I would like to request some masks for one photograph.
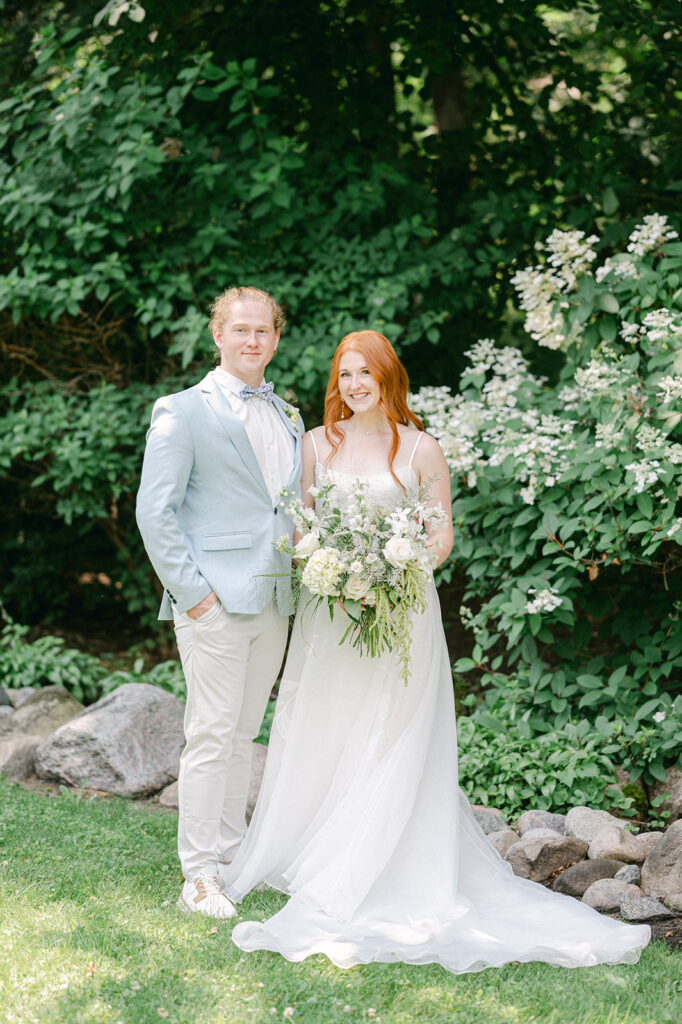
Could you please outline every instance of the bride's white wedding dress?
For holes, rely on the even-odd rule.
[[[374,961],[440,964],[451,972],[473,971],[514,961],[541,961],[565,967],[635,962],[650,938],[650,927],[625,924],[602,916],[579,901],[517,877],[489,844],[458,785],[457,742],[451,673],[435,585],[430,581],[426,612],[414,618],[410,683],[403,685],[394,655],[372,659],[339,642],[348,622],[341,612],[331,622],[326,605],[300,602],[278,700],[261,791],[248,833],[232,865],[220,877],[235,902],[262,882],[291,896],[284,908],[264,922],[241,922],[233,930],[234,942],[244,950],[270,949],[295,962],[321,952],[341,968]],[[377,503],[394,505],[401,492],[389,472],[364,476]],[[330,473],[342,496],[354,477],[337,472]],[[407,488],[417,482],[410,464],[396,472]]]

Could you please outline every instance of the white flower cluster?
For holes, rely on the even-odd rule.
[[[637,266],[632,259],[622,254],[615,257],[609,257],[605,260],[603,265],[597,268],[594,275],[597,283],[601,283],[611,272],[616,277],[636,279],[641,276]]]
[[[635,493],[642,493],[658,481],[662,468],[659,460],[651,460],[643,459],[639,462],[630,464],[625,467],[627,471],[632,471],[635,477]]]
[[[561,231],[557,229],[552,232],[544,244],[538,243],[537,248],[547,250],[547,260],[545,266],[535,266],[519,271],[510,279],[518,294],[520,308],[527,313],[525,329],[540,346],[556,349],[565,348],[573,339],[578,329],[575,325],[570,336],[566,334],[561,308],[560,296],[574,290],[579,275],[584,274],[597,255],[592,247],[599,239],[593,235],[586,238],[583,231]]]
[[[662,392],[661,401],[664,404],[682,398],[682,376],[677,375],[673,376],[669,375],[662,378],[657,384],[657,388]]]
[[[624,436],[624,430],[618,428],[615,423],[598,423],[595,428],[595,432],[596,438],[595,447],[609,449],[617,447],[621,444]]]
[[[666,534],[668,538],[675,536],[678,532],[682,531],[682,518],[678,518],[673,521]]]
[[[559,607],[562,603],[562,598],[558,596],[557,591],[553,588],[548,588],[538,591],[534,588],[529,588],[526,595],[534,595],[536,596],[527,602],[525,608],[526,613],[531,614],[540,612],[550,612]]]
[[[647,423],[642,423],[639,427],[635,439],[635,446],[642,451],[647,452],[660,448],[666,445],[667,441],[666,434]]]
[[[337,551],[327,547],[318,547],[310,556],[302,571],[302,583],[314,594],[324,596],[339,595],[338,585],[343,567]]]
[[[623,373],[630,373],[616,365],[593,357],[586,367],[577,367],[574,378],[582,397],[589,399],[592,395],[606,390],[618,381]]]
[[[652,214],[644,217],[642,224],[637,226],[629,237],[627,250],[637,257],[642,257],[647,253],[678,237],[678,233],[668,225],[667,215]]]

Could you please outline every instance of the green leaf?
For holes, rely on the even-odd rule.
[[[620,306],[618,301],[615,296],[608,292],[600,294],[598,301],[598,305],[600,309],[608,313],[615,314],[619,312]]]

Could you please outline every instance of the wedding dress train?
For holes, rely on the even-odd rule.
[[[264,922],[243,922],[234,927],[233,941],[244,950],[270,949],[295,962],[321,952],[341,968],[368,962],[438,963],[451,972],[468,972],[513,961],[540,961],[566,967],[635,962],[650,939],[650,927],[630,925],[605,917],[580,902],[518,877],[489,844],[458,785],[457,742],[451,673],[435,586],[430,582],[426,610],[414,619],[409,685],[403,685],[394,655],[372,659],[339,642],[347,623],[342,613],[330,621],[326,604],[300,603],[277,705],[262,788],[248,833],[232,865],[220,877],[229,896],[236,902],[262,882],[291,896],[283,909]],[[400,492],[389,472],[366,477],[374,499],[383,504],[394,504]],[[417,483],[413,469],[409,465],[397,472],[406,487]],[[331,474],[342,495],[352,478],[338,472]]]

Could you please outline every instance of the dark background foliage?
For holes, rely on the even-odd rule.
[[[156,587],[135,529],[132,511],[146,426],[154,397],[196,381],[212,364],[207,308],[215,293],[234,283],[253,283],[273,291],[287,306],[290,327],[271,374],[280,390],[302,406],[308,423],[317,422],[330,354],[343,333],[362,324],[381,330],[395,341],[414,384],[456,384],[466,348],[480,335],[509,341],[521,333],[511,305],[510,268],[531,261],[533,244],[557,225],[599,230],[606,246],[620,241],[643,212],[671,213],[682,189],[679,2],[496,2],[444,4],[438,0],[181,2],[145,0],[142,22],[93,2],[38,2],[0,4],[0,373],[1,568],[4,604],[21,622],[63,624],[73,620],[150,627],[155,617]],[[553,353],[532,356],[538,372],[556,373]]]

